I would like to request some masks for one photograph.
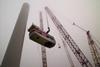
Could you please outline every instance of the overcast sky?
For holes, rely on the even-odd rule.
[[[99,30],[100,22],[100,0],[0,0],[0,64],[1,64],[5,52],[13,30],[21,8],[24,2],[28,2],[30,6],[29,16],[28,19],[25,36],[24,41],[24,43],[22,55],[20,67],[42,67],[41,52],[41,46],[38,44],[30,40],[29,39],[27,28],[28,29],[32,23],[37,24],[35,25],[39,26],[39,12],[41,11],[43,12],[44,26],[44,30],[47,31],[46,13],[45,12],[44,7],[47,6],[48,6],[58,19],[75,41],[79,47],[83,52],[90,62],[93,64],[93,62],[89,48],[87,39],[86,32],[83,31],[78,28],[73,26],[72,23],[74,22],[82,27],[87,30],[90,30],[92,35],[94,35],[96,39],[100,41],[100,28]],[[56,40],[57,43],[56,46],[50,49],[46,48],[47,50],[47,59],[48,67],[70,67],[70,63],[69,62],[65,51],[59,35],[57,30],[52,21],[49,17],[49,24],[51,28],[50,34],[54,36]],[[72,59],[75,65],[75,67],[81,67],[81,66],[76,58],[71,51],[69,47],[68,48],[68,49],[70,53]],[[59,43],[61,46],[61,48],[59,50],[58,45]]]

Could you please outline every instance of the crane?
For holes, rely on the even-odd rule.
[[[62,36],[65,41],[71,49],[74,54],[82,66],[83,67],[92,67],[92,65],[89,61],[85,56],[78,46],[69,34],[59,21],[56,17],[51,11],[48,7],[45,7],[45,9],[48,14],[57,28],[59,32]]]
[[[42,55],[42,59],[43,67],[47,67],[47,63],[46,52],[46,48],[43,46],[41,46]],[[40,12],[40,27],[42,31],[43,29],[43,21],[42,16],[42,12]]]
[[[95,67],[100,67],[100,55],[96,47],[96,43],[92,38],[90,33],[91,32],[84,29],[78,25],[76,25],[74,22],[73,25],[77,26],[79,28],[84,31],[85,31],[87,36],[88,42],[90,49],[93,61],[94,61]]]

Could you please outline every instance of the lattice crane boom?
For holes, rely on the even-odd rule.
[[[46,52],[46,48],[43,46],[41,46],[42,58],[43,67],[47,67],[47,63]],[[42,31],[43,29],[43,24],[42,13],[40,11],[40,27]]]
[[[100,67],[100,58],[99,53],[96,47],[96,44],[92,38],[89,31],[87,31],[87,35],[88,41],[90,48],[93,60],[94,60],[95,67]]]
[[[80,49],[72,38],[68,33],[66,30],[59,21],[56,17],[55,15],[54,17],[54,15],[48,7],[45,7],[45,9],[52,20],[60,33],[61,34],[63,38],[71,49],[74,54],[82,66],[83,67],[92,67],[92,65],[88,60]]]
[[[92,38],[90,33],[91,32],[84,29],[78,25],[74,23],[72,24],[74,25],[84,31],[85,31],[87,36],[88,42],[90,49],[93,61],[94,61],[95,67],[100,67],[100,55],[96,47],[97,44],[96,43]]]

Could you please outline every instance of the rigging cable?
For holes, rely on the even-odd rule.
[[[46,18],[48,28],[49,26],[48,17],[46,11],[45,14],[46,12]]]
[[[46,19],[48,31],[45,33],[49,33],[50,32],[50,28],[48,18],[47,13],[45,11],[46,15]]]
[[[46,17],[46,19],[48,30],[46,33],[49,33],[50,31],[50,27],[47,14],[45,11]],[[61,48],[60,44],[58,42],[58,48]]]

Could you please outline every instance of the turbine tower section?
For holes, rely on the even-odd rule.
[[[26,27],[28,17],[29,9],[29,4],[28,3],[24,3],[21,9],[20,13],[18,17],[18,19],[15,25],[12,35],[7,48],[3,61],[1,67],[20,67],[20,62],[22,50],[24,39]]]

